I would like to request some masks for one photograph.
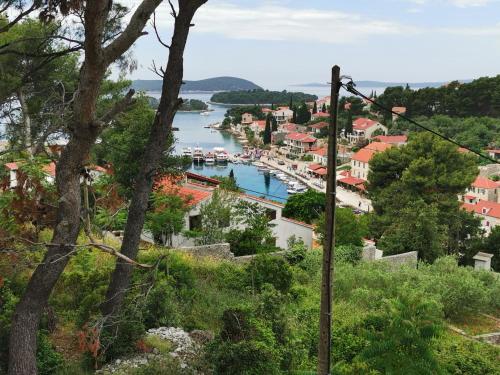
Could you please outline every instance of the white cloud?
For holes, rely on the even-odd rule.
[[[437,2],[442,2],[450,4],[454,6],[462,8],[477,7],[485,6],[489,4],[498,1],[496,0],[431,0],[405,0],[420,6],[428,4],[434,4]]]
[[[394,22],[367,18],[355,13],[348,13],[331,10],[324,10],[307,8],[299,9],[276,5],[272,6],[267,5],[250,8],[245,8],[229,3],[213,2],[202,7],[195,16],[196,32],[212,33],[235,39],[269,40],[280,41],[314,41],[324,43],[341,44],[350,43],[364,39],[374,35],[397,35],[403,33],[417,33],[417,29]],[[163,25],[171,25],[171,18],[167,8],[163,7],[158,11],[157,22]]]

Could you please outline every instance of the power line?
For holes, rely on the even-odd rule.
[[[383,110],[387,111],[402,118],[416,126],[437,136],[459,147],[467,150],[471,152],[484,159],[496,164],[500,164],[498,161],[485,155],[478,151],[474,150],[469,147],[462,144],[423,125],[402,114],[396,112],[380,104],[371,98],[370,98],[363,94],[355,88],[355,84],[351,79],[347,84],[341,83],[342,87],[353,94],[362,98],[366,100],[375,105]]]

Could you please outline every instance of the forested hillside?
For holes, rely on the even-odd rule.
[[[300,92],[275,91],[263,90],[249,90],[245,91],[240,91],[222,92],[214,94],[211,98],[212,102],[227,104],[265,104],[288,105],[292,101],[297,103],[314,101],[318,99],[316,95],[307,94]]]
[[[213,78],[193,81],[186,80],[182,86],[181,91],[185,92],[188,91],[204,91],[208,92],[221,91],[228,91],[251,90],[260,89],[262,88],[250,81],[244,79],[233,77],[215,77]],[[162,80],[136,80],[131,83],[133,88],[140,91],[161,91],[162,84]]]

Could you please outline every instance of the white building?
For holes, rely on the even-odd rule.
[[[377,121],[365,118],[357,118],[353,123],[353,133],[347,135],[351,142],[356,142],[362,139],[369,139],[373,138],[373,134],[378,130],[379,132],[383,132],[384,135],[387,134],[388,129],[383,125]]]
[[[289,109],[289,107],[280,107],[272,113],[278,125],[284,124],[290,122],[293,118],[293,110]]]
[[[465,194],[463,198],[467,202],[472,203],[472,200],[480,200],[493,202],[500,203],[500,182],[491,180],[486,177],[478,176],[471,186],[467,189]]]
[[[163,186],[167,189],[166,191],[188,199],[190,209],[185,218],[185,228],[189,230],[200,229],[201,222],[200,211],[201,206],[209,202],[215,189],[218,189],[219,181],[213,179],[188,172],[183,181],[179,184],[173,184],[170,182],[162,182]],[[256,203],[267,210],[268,216],[271,219],[270,224],[274,225],[272,229],[274,235],[276,239],[276,246],[286,249],[288,239],[293,236],[302,239],[309,248],[312,248],[314,227],[305,223],[283,217],[282,212],[284,205],[273,201],[244,194],[239,194],[236,198],[252,203]],[[194,240],[186,237],[182,234],[172,237],[172,247],[179,247],[194,246]]]
[[[382,142],[373,142],[361,149],[352,156],[351,161],[351,176],[360,179],[367,180],[369,171],[369,164],[371,160],[376,153],[384,151],[393,146],[391,144],[387,144]]]

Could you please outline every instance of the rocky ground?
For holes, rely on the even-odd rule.
[[[172,327],[160,327],[148,330],[147,335],[154,336],[172,345],[171,350],[167,355],[169,355],[177,360],[181,369],[187,369],[193,361],[199,354],[203,345],[214,338],[210,332],[196,330],[189,333],[180,328]],[[144,366],[153,361],[162,359],[166,354],[160,352],[157,348],[153,348],[151,352],[138,354],[136,356],[118,359],[111,363],[106,365],[95,373],[105,375],[117,373],[127,373],[127,370]]]

